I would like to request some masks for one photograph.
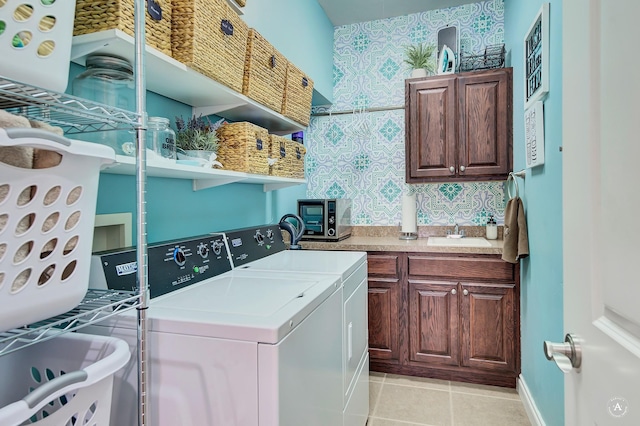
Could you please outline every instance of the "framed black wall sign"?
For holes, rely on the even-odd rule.
[[[525,93],[525,104],[524,109],[526,110],[537,101],[542,100],[549,90],[549,2],[542,4],[541,8],[526,34],[524,40],[524,61],[525,79],[524,83]]]

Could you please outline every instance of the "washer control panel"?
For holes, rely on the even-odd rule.
[[[286,249],[282,234],[278,225],[266,225],[258,227],[252,227],[229,231],[225,233],[231,259],[234,266],[236,268],[249,262],[263,258]]]
[[[148,279],[151,298],[159,296],[222,274],[231,270],[230,258],[227,251],[223,234],[203,236],[148,245]],[[112,289],[132,291],[136,289],[137,273],[136,248],[130,248],[93,254],[92,267],[99,261],[107,288]]]

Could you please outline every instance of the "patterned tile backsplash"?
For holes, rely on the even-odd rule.
[[[409,75],[410,71],[403,62],[403,46],[420,42],[437,43],[437,31],[447,26],[457,26],[462,52],[476,52],[491,44],[504,43],[504,9],[503,0],[490,0],[484,2],[375,21],[336,27],[334,35],[334,104],[329,108],[315,107],[314,112],[349,111],[353,113],[327,116],[313,116],[304,138],[307,149],[306,168],[308,183],[307,196],[315,198],[338,197],[353,199],[353,225],[395,226],[401,222],[401,202],[403,193],[415,193],[418,204],[418,225],[484,225],[489,214],[493,214],[499,223],[503,223],[505,202],[503,182],[484,182],[410,185],[405,183],[405,160],[404,81]],[[361,112],[365,108],[380,108],[386,110],[375,112]]]

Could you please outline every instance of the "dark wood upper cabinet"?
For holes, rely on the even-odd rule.
[[[455,78],[433,78],[410,84],[410,91],[406,91],[406,97],[407,106],[405,110],[407,127],[406,149],[411,155],[406,156],[407,170],[412,172],[410,177],[407,173],[407,182],[410,178],[438,178],[451,175],[450,168],[456,164],[456,130],[455,113],[457,106]]]
[[[406,165],[406,181],[410,183],[482,180],[504,180],[512,166],[512,68],[497,69],[406,80],[405,85]]]

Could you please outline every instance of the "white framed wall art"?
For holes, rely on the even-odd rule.
[[[525,136],[526,167],[530,168],[544,164],[545,159],[544,144],[544,107],[542,101],[537,101],[528,109],[524,112]]]
[[[528,30],[524,38],[524,63],[525,77],[524,86],[525,94],[524,98],[525,102],[524,109],[526,110],[537,101],[542,100],[549,90],[549,11],[550,3],[544,2]]]

